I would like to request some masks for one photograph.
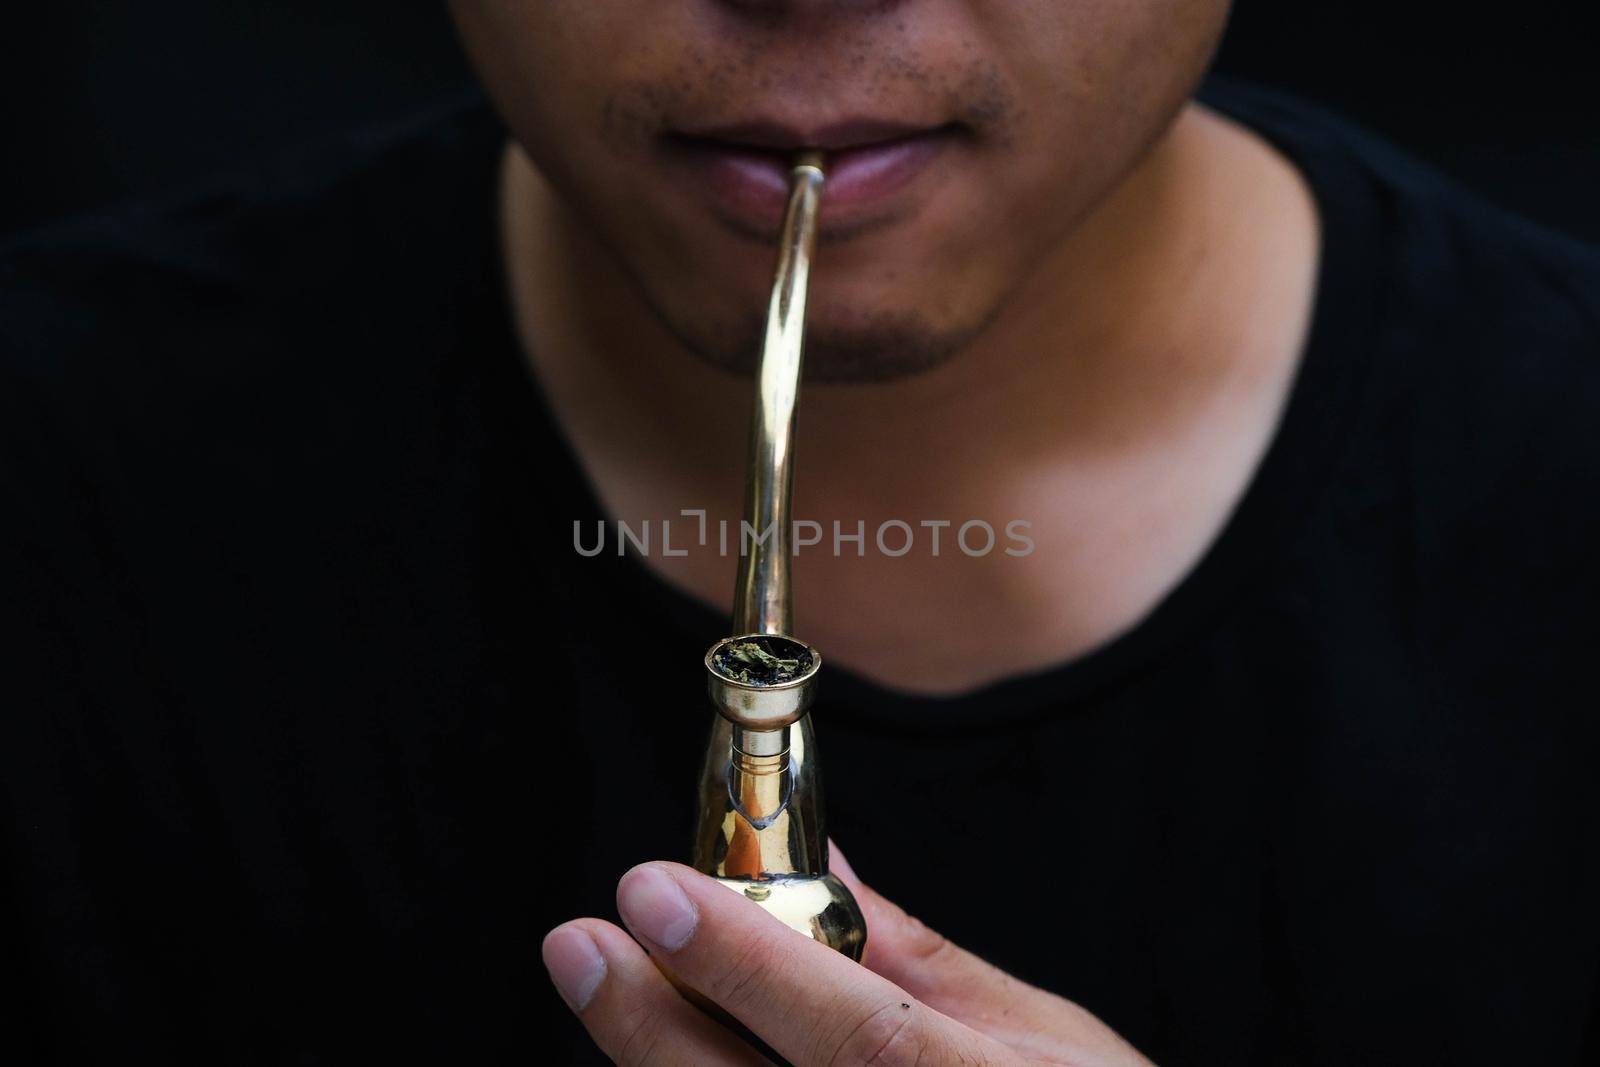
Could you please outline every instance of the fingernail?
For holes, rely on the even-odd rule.
[[[698,917],[693,905],[673,878],[656,868],[646,865],[630,870],[620,882],[618,890],[618,908],[625,922],[634,933],[670,952],[680,949],[693,936]]]
[[[554,985],[573,1011],[580,1012],[585,1009],[606,976],[606,963],[593,939],[582,928],[564,925],[555,929],[545,937],[542,948],[542,957]]]

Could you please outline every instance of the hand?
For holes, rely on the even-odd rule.
[[[1069,1064],[1075,1067],[1120,1067],[1150,1063],[1090,1013],[1065,999],[1023,983],[957,947],[860,883],[835,848],[832,868],[851,888],[865,913],[869,934],[864,966],[787,928],[745,897],[680,864],[657,862],[634,867],[618,883],[618,911],[639,944],[615,925],[589,917],[558,926],[544,940],[543,957],[557,987],[603,1052],[622,1065],[750,1065],[768,1062],[749,1045],[680,996],[660,968],[714,1002],[796,1067],[854,1065]]]

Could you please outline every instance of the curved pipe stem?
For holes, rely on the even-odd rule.
[[[791,562],[793,451],[795,419],[802,364],[804,323],[810,268],[815,241],[817,210],[824,179],[820,155],[811,152],[799,158],[791,172],[789,197],[780,238],[779,260],[769,303],[767,325],[757,370],[758,390],[751,432],[744,526],[739,543],[743,551],[735,593],[733,620],[735,634],[792,634],[793,624]]]

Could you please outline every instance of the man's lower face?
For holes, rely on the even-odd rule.
[[[1226,19],[1227,0],[1141,0],[1045,3],[944,0],[868,3],[540,0],[451,0],[456,20],[487,88],[522,146],[560,198],[564,217],[605,248],[647,307],[690,349],[724,366],[748,366],[759,340],[790,160],[802,149],[821,149],[829,162],[808,320],[808,369],[823,379],[884,379],[917,372],[960,352],[1166,128],[1204,71]]]

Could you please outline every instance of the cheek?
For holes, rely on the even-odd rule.
[[[1051,2],[993,4],[987,7],[982,47],[1002,60],[1007,77],[1016,83],[1034,126],[1088,127],[1148,123],[1170,108],[1173,97],[1186,96],[1209,62],[1219,42],[1231,4],[1227,0],[1058,0]]]
[[[1227,0],[1082,0],[1071,3],[1016,4],[1009,19],[996,15],[997,28],[987,47],[1007,59],[1006,75],[1017,87],[1018,112],[1007,164],[993,176],[1012,211],[1004,229],[1022,234],[1075,221],[1131,170],[1145,150],[1165,131],[1197,86],[1218,46],[1229,7]]]
[[[462,41],[482,85],[530,154],[543,166],[557,160],[569,146],[582,154],[586,143],[599,137],[606,110],[606,75],[628,46],[614,13],[618,5],[551,0],[515,4],[485,0],[452,0],[450,8]],[[596,57],[613,57],[603,63]]]

